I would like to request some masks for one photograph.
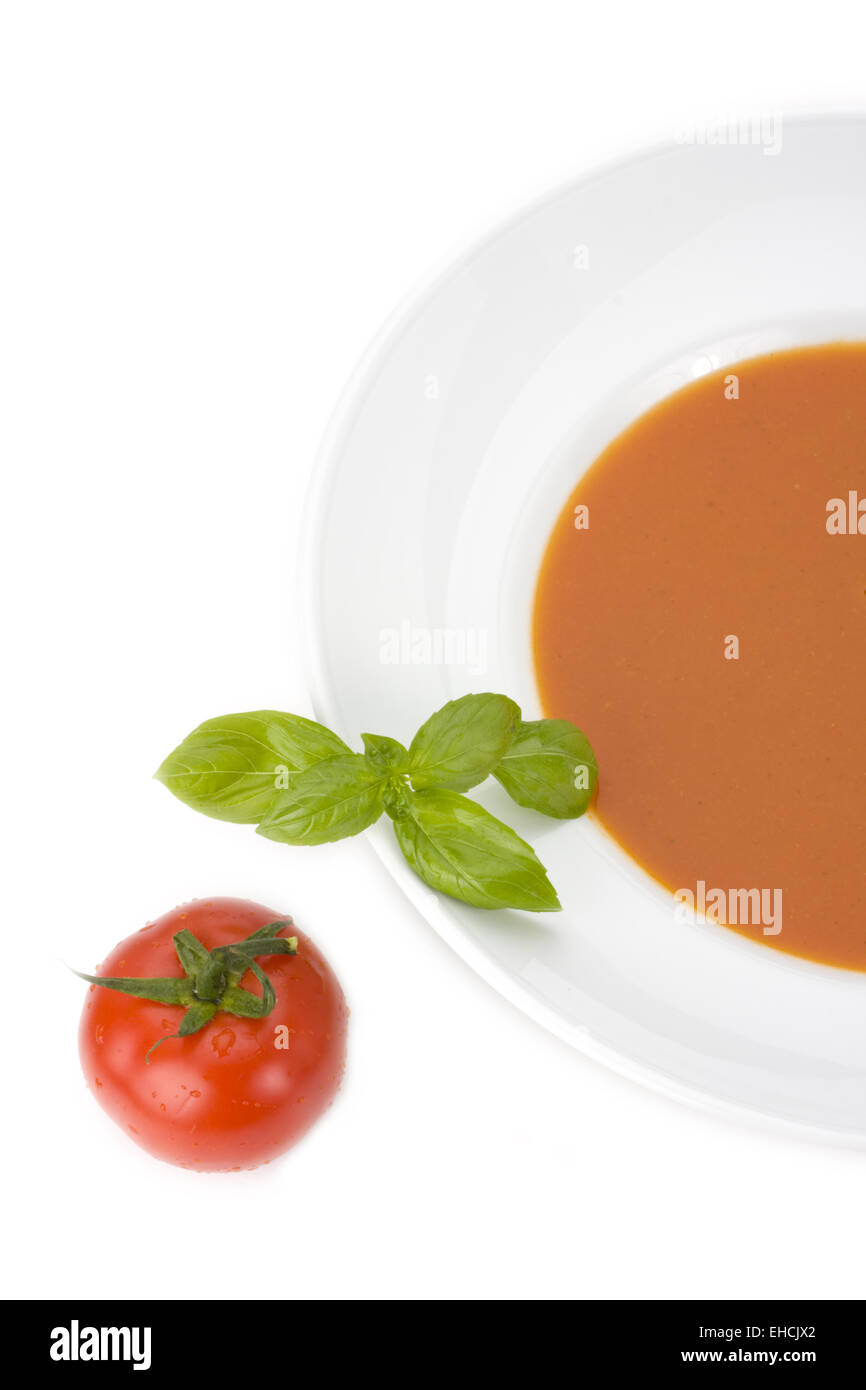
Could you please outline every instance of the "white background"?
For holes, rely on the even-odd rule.
[[[3,464],[5,977],[3,1041],[4,1293],[13,1296],[325,1298],[863,1297],[864,1156],[748,1130],[680,1108],[609,1074],[544,1033],[473,976],[400,896],[363,842],[296,851],[189,812],[149,777],[165,753],[203,717],[270,705],[310,714],[297,631],[296,552],[312,458],[344,380],[384,316],[442,256],[548,185],[699,119],[772,110],[857,106],[864,95],[862,5],[791,3],[453,3],[62,3],[27,2],[0,9],[0,458]],[[197,1176],[156,1163],[109,1123],[83,1087],[74,1038],[84,988],[59,963],[90,969],[120,937],[182,900],[226,892],[293,913],[333,962],[352,1005],[349,1078],[334,1110],[291,1155],[254,1174]],[[224,1254],[239,1235],[247,1258]]]

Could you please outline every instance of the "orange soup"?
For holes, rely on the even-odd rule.
[[[534,618],[535,667],[545,714],[576,722],[592,739],[600,766],[597,815],[616,840],[688,907],[777,949],[835,966],[866,970],[866,343],[840,343],[769,354],[709,374],[661,402],[614,440],[580,481],[551,534],[538,582]]]

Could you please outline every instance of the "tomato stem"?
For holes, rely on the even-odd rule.
[[[185,1006],[185,1012],[177,1033],[163,1036],[154,1043],[145,1056],[146,1065],[155,1049],[170,1038],[183,1038],[199,1031],[211,1021],[217,1012],[227,1012],[239,1017],[260,1018],[270,1014],[276,1002],[276,995],[270,980],[255,960],[256,956],[297,953],[298,937],[281,937],[276,934],[292,925],[291,918],[267,924],[239,942],[207,950],[187,928],[175,933],[173,941],[184,976],[153,978],[95,976],[73,971],[79,977],[92,984],[155,1002]],[[261,997],[241,987],[240,980],[249,968],[263,988]]]

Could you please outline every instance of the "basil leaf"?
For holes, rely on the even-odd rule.
[[[544,868],[530,846],[508,827],[477,804],[450,791],[432,790],[413,793],[409,799],[409,814],[394,820],[394,830],[403,853],[414,871],[433,888],[478,907],[491,909],[509,907],[535,911],[557,911],[561,906]]]
[[[448,703],[430,717],[415,735],[409,750],[409,773],[413,787],[419,789],[439,787],[463,792],[484,780],[498,763],[508,748],[520,718],[519,705],[502,695],[487,693],[468,695]]]
[[[365,733],[362,737],[367,761],[373,769],[382,773],[402,770],[407,764],[408,752],[402,744],[392,738]]]
[[[545,719],[521,723],[506,753],[492,773],[516,803],[552,817],[562,819],[579,817],[587,809],[597,782],[597,763],[589,740],[575,725],[565,720]]]
[[[162,763],[155,775],[179,799],[204,814],[234,823],[254,823],[261,819],[280,787],[288,784],[288,776],[332,756],[351,751],[340,738],[318,723],[293,715],[263,709],[211,719],[198,726]]]
[[[276,793],[276,798],[262,820],[257,832],[268,838],[292,844],[313,845],[329,842],[357,834],[378,819],[384,807],[383,797],[388,778],[370,767],[364,755],[348,754],[324,759],[293,777],[287,790]]]

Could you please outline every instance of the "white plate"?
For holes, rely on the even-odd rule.
[[[775,144],[685,142],[653,151],[566,187],[526,210],[451,265],[385,328],[349,386],[318,463],[308,519],[305,581],[313,695],[318,716],[354,743],[366,729],[406,738],[439,703],[470,690],[501,690],[520,700],[526,718],[541,714],[530,657],[530,606],[540,558],[554,520],[577,480],[605,444],[646,407],[706,370],[771,349],[841,337],[866,337],[866,117],[789,120],[773,133]],[[492,783],[479,796],[534,843],[559,890],[565,911],[554,916],[475,910],[431,892],[407,869],[386,822],[371,833],[388,869],[431,924],[481,975],[528,1014],[583,1051],[672,1095],[848,1142],[866,1142],[866,976],[795,960],[715,926],[677,925],[670,898],[588,818],[560,824],[520,810]],[[433,661],[389,660],[391,631],[401,658],[414,657],[410,632],[430,635]]]

